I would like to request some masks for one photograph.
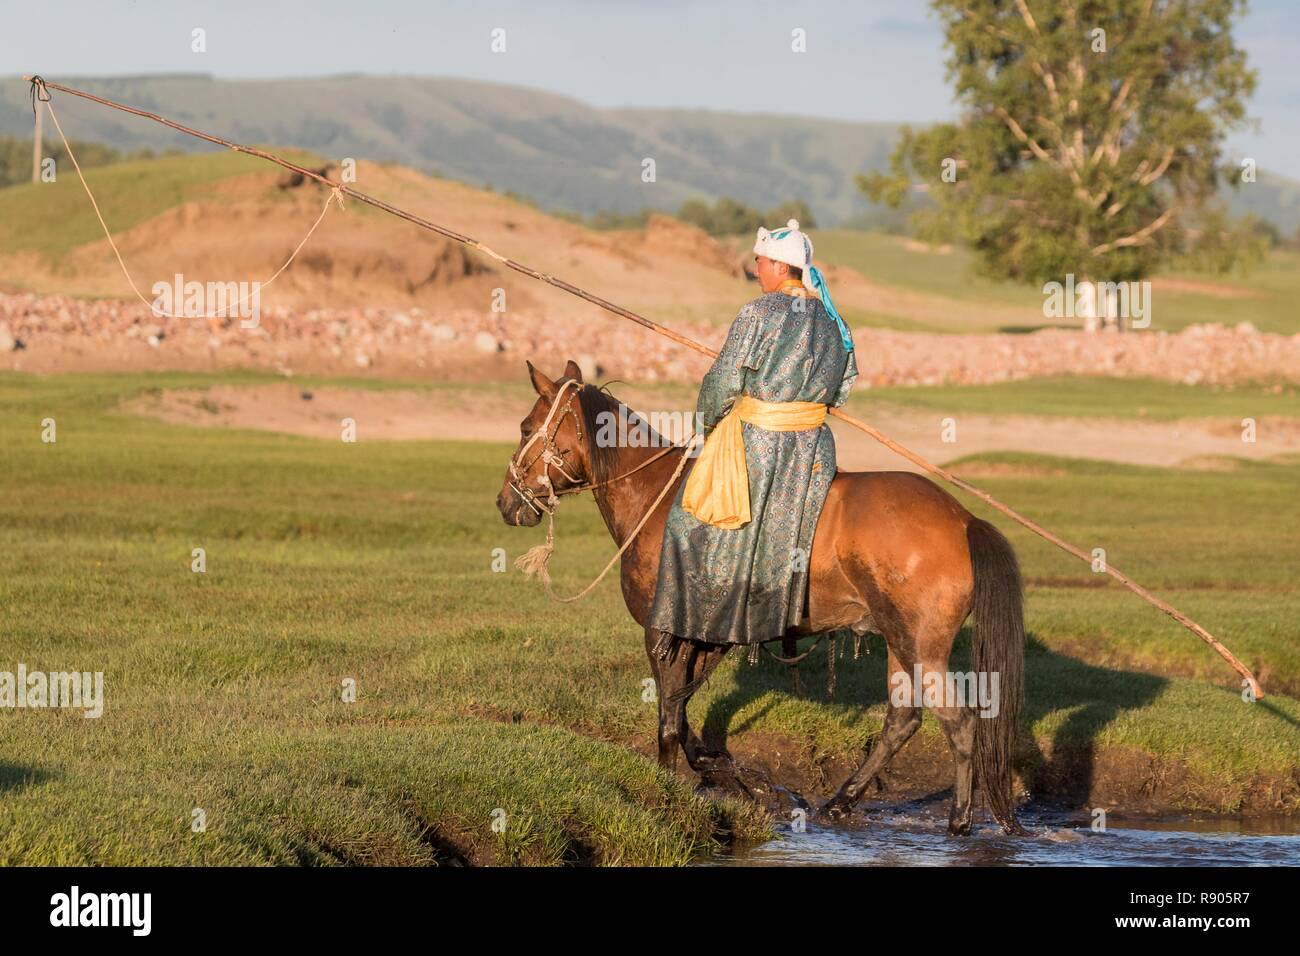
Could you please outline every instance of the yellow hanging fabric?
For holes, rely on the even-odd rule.
[[[683,509],[701,521],[728,530],[739,529],[751,521],[748,474],[743,437],[742,422],[771,431],[798,431],[820,427],[827,415],[827,404],[814,402],[766,402],[743,394],[709,436],[687,480],[683,496]]]

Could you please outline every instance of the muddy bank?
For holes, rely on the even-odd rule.
[[[1016,781],[1022,808],[1049,808],[1054,811],[1103,809],[1116,819],[1145,820],[1200,814],[1238,819],[1286,817],[1300,820],[1300,771],[1270,775],[1258,774],[1231,780],[1204,777],[1178,759],[1121,747],[1052,748],[1049,743],[1022,739],[1016,757]],[[729,740],[726,746],[740,764],[760,771],[785,792],[756,793],[764,807],[777,818],[786,821],[796,805],[791,795],[796,793],[814,808],[830,797],[859,764],[858,755],[818,752],[803,738],[749,730]],[[881,785],[867,791],[848,825],[868,824],[874,812],[918,801],[941,799],[946,814],[953,782],[954,764],[945,740],[917,733],[893,759]],[[654,739],[648,736],[630,742],[646,759],[655,760],[657,751]],[[993,820],[979,801],[976,821]],[[696,778],[680,757],[678,774]]]

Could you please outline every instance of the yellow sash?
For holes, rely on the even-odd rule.
[[[820,427],[827,415],[827,404],[812,402],[765,402],[743,394],[709,436],[688,478],[683,495],[683,509],[701,521],[728,530],[739,529],[751,521],[748,474],[743,437],[743,421],[769,431],[798,431]]]

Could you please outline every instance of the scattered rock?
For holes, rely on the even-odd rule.
[[[707,358],[587,309],[513,310],[505,327],[500,316],[476,309],[448,308],[429,318],[412,307],[401,311],[362,307],[308,310],[262,309],[260,326],[248,330],[237,320],[205,320],[154,316],[147,307],[133,302],[0,294],[0,364],[13,368],[23,342],[41,341],[41,349],[29,361],[47,362],[46,370],[127,370],[156,366],[156,354],[142,365],[141,359],[167,340],[167,361],[175,368],[211,368],[214,362],[238,367],[295,368],[303,373],[339,374],[374,366],[382,353],[386,370],[436,376],[455,369],[470,356],[507,353],[529,359],[549,374],[558,374],[569,357],[577,360],[588,378],[698,383],[710,364]],[[862,328],[855,331],[861,372],[857,389],[926,384],[974,385],[1073,374],[1219,385],[1300,384],[1300,335],[1261,333],[1249,323],[1208,323],[1173,332],[1090,335],[1079,330],[1046,329],[1024,334],[941,334]],[[727,316],[713,324],[677,322],[676,331],[716,348],[725,336]]]

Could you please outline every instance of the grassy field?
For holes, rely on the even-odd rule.
[[[543,534],[503,526],[493,504],[509,449],[495,444],[340,442],[170,426],[117,414],[117,403],[145,389],[230,381],[194,375],[39,377],[0,375],[0,607],[4,608],[0,669],[104,671],[107,708],[99,720],[58,710],[0,710],[0,863],[374,863],[517,862],[684,863],[732,835],[759,840],[769,833],[764,816],[738,804],[709,802],[647,760],[656,719],[640,683],[649,674],[639,635],[610,583],[577,607],[549,605],[536,583],[492,570],[494,548],[514,559]],[[1025,779],[1046,789],[1100,765],[1133,767],[1131,785],[1172,807],[1228,812],[1260,808],[1300,811],[1300,567],[1300,461],[1253,462],[1232,473],[1182,472],[1049,459],[1063,477],[992,477],[980,483],[1072,540],[1106,546],[1110,560],[1208,626],[1262,676],[1270,698],[1246,705],[1229,670],[1204,645],[1139,600],[1004,522],[1029,578]],[[731,657],[692,705],[692,722],[743,747],[770,737],[791,741],[811,758],[849,758],[880,725],[886,693],[879,640],[867,657],[841,667],[839,696],[827,700],[816,654],[799,695],[772,661],[752,668]],[[590,501],[569,501],[562,512],[554,571],[561,592],[589,581],[613,550]],[[970,407],[1003,401],[997,389],[967,389]],[[919,746],[937,746],[938,728],[927,716]],[[57,443],[41,442],[42,419],[56,419]],[[191,572],[192,548],[206,549],[207,572]],[[193,810],[205,812],[206,831],[191,831]],[[340,699],[345,680],[355,680],[356,702]],[[1043,463],[1027,456],[996,456],[1012,463]],[[1158,386],[1141,397],[1156,408]]]
[[[849,266],[878,283],[949,300],[955,304],[950,321],[926,324],[909,315],[887,312],[852,314],[846,317],[856,324],[917,331],[970,332],[1019,331],[1055,323],[1044,318],[1042,286],[997,281],[978,275],[974,255],[960,246],[943,255],[909,248],[902,237],[855,230],[821,230],[814,233],[817,257],[830,264]],[[1168,272],[1157,277],[1176,283],[1169,288],[1152,291],[1152,330],[1175,331],[1195,323],[1215,322],[1233,325],[1247,320],[1263,331],[1292,334],[1300,331],[1300,314],[1294,306],[1300,294],[1300,252],[1278,250],[1250,272],[1221,275]],[[960,305],[996,308],[1005,319],[974,320]],[[1193,284],[1229,285],[1232,295],[1214,295]],[[1061,320],[1077,327],[1078,320]]]
[[[854,391],[847,408],[861,415],[882,404],[951,412],[991,414],[1019,414],[1118,419],[1142,418],[1170,422],[1188,418],[1221,418],[1228,421],[1249,417],[1260,419],[1270,416],[1300,418],[1300,390],[1293,386],[1196,386],[1145,379],[1121,379],[1097,377],[1046,377],[972,387],[952,386],[889,387]]]

